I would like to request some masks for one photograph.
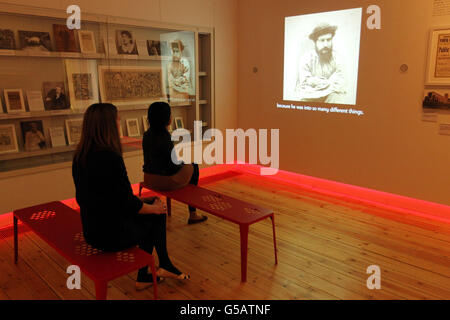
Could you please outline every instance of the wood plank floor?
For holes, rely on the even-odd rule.
[[[353,204],[277,184],[260,177],[240,175],[209,184],[207,188],[253,203],[273,208],[276,213],[276,224],[279,264],[275,267],[270,219],[250,226],[248,266],[248,283],[240,284],[240,250],[238,226],[210,215],[207,223],[187,226],[187,206],[173,201],[173,215],[168,220],[168,241],[169,253],[174,263],[180,270],[190,273],[192,280],[183,282],[178,280],[167,279],[159,285],[160,299],[387,299],[450,299],[450,225],[360,205]],[[68,262],[30,231],[20,235],[20,258],[17,267],[13,262],[13,237],[0,238],[0,299],[94,299],[95,289],[92,281],[82,275],[82,290],[67,290],[66,285]],[[152,289],[138,292],[134,289],[135,272],[110,282],[108,292],[108,299],[153,299]],[[381,269],[381,290],[369,290],[366,286],[366,267],[377,264]]]

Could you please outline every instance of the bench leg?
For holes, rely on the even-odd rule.
[[[141,197],[143,186],[143,185],[141,182],[139,185],[139,197]]]
[[[171,216],[171,198],[167,197],[166,196],[167,208],[167,212],[168,216]]]
[[[96,299],[97,300],[106,300],[107,296],[107,282],[99,281],[95,281]]]
[[[240,231],[241,251],[241,282],[246,282],[247,278],[247,266],[248,246],[248,236],[249,226],[247,225],[240,225]]]
[[[13,219],[14,235],[14,263],[17,264],[18,260],[18,220],[14,215]]]
[[[276,238],[275,229],[274,214],[273,214],[270,216],[271,222],[272,220],[273,235],[274,250],[275,256],[275,264],[278,264],[277,253]]]
[[[156,273],[157,273],[155,266],[155,262],[153,258],[150,262],[150,266],[152,274],[153,280],[153,286],[154,296],[154,300],[157,300],[158,296],[157,285],[157,277]]]

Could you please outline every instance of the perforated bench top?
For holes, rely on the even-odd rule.
[[[86,243],[83,236],[80,216],[78,212],[60,202],[51,202],[48,203],[14,211],[14,216],[21,221],[71,263],[79,266],[82,271],[91,278],[104,281],[108,281],[129,273],[137,269],[150,264],[152,256],[139,248],[135,247],[120,252],[112,253],[103,252],[92,247]]]
[[[273,210],[245,202],[216,192],[211,190],[196,186],[189,185],[184,188],[172,191],[156,191],[160,194],[213,214],[229,221],[239,224],[245,224],[249,225],[264,219],[272,214]]]

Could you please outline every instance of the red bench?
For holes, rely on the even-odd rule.
[[[136,247],[131,248],[120,252],[103,252],[92,247],[86,243],[83,236],[80,216],[78,212],[60,202],[51,202],[48,203],[14,211],[13,215],[15,262],[17,265],[18,257],[18,220],[21,220],[23,224],[33,231],[41,238],[72,264],[79,266],[81,271],[94,281],[96,290],[96,299],[101,300],[105,300],[107,296],[107,283],[114,279],[127,274],[135,270],[143,267],[149,265],[152,271],[154,284],[154,298],[157,299],[157,289],[155,263],[152,255]]]
[[[272,222],[274,251],[275,255],[275,264],[278,264],[277,255],[275,229],[274,214],[272,210],[254,205],[201,187],[190,185],[178,190],[170,191],[158,191],[147,188],[142,181],[139,186],[139,196],[141,196],[142,190],[144,188],[151,190],[167,197],[167,205],[168,215],[171,216],[171,198],[204,211],[239,225],[240,231],[241,255],[241,281],[245,283],[247,272],[247,262],[248,236],[249,226],[266,218],[270,218]]]

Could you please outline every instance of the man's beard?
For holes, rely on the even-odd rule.
[[[332,49],[330,48],[323,48],[325,49],[317,50],[316,50],[318,54],[320,61],[325,62],[329,62],[331,60],[332,56]]]

